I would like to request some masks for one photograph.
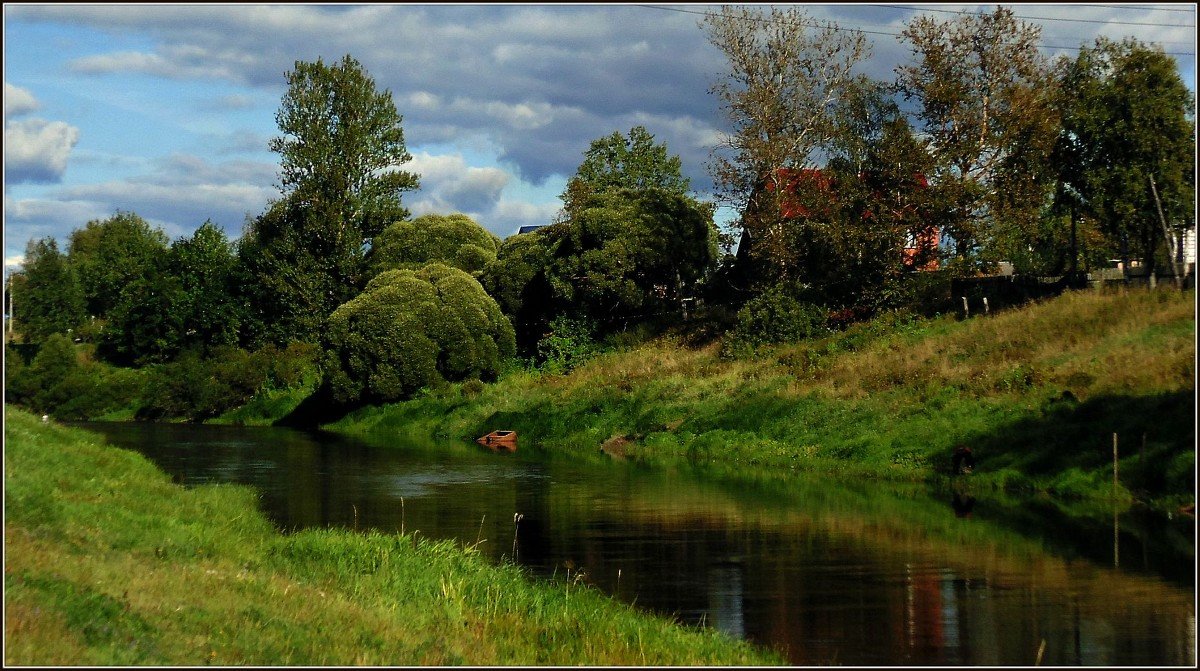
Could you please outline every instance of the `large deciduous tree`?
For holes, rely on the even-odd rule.
[[[733,129],[723,137],[710,165],[720,200],[740,213],[742,233],[738,255],[762,263],[767,280],[789,279],[794,272],[789,243],[790,232],[780,213],[787,178],[779,171],[813,169],[835,131],[831,108],[846,92],[854,66],[867,56],[868,45],[861,32],[845,30],[833,23],[817,23],[799,8],[722,7],[720,12],[709,15],[701,22],[709,39],[728,59],[729,71],[711,87]]]
[[[902,40],[912,47],[913,61],[897,68],[899,90],[909,99],[916,102],[920,129],[929,136],[937,165],[932,181],[947,205],[946,231],[955,241],[956,259],[968,269],[1002,259],[1023,243],[1037,225],[1052,182],[1049,158],[1057,136],[1058,120],[1053,101],[1053,77],[1048,59],[1037,51],[1040,27],[1018,20],[1010,9],[999,7],[990,14],[966,15],[943,22],[925,15],[913,19],[902,33]]]
[[[66,332],[79,326],[85,320],[83,296],[75,272],[53,238],[46,238],[39,240],[30,240],[26,249],[23,270],[10,278],[10,292],[14,289],[13,312],[14,322],[27,342],[41,342],[53,334]]]
[[[173,309],[180,314],[183,332],[180,345],[185,348],[196,346],[203,348],[237,344],[245,308],[239,299],[236,285],[238,269],[234,247],[223,230],[210,221],[206,221],[188,238],[181,238],[172,245],[168,261],[169,272],[180,281],[179,303]]]
[[[270,149],[280,154],[282,198],[248,226],[247,243],[239,250],[257,285],[251,298],[258,309],[263,336],[275,341],[303,340],[315,342],[324,319],[333,309],[357,293],[365,280],[365,249],[388,224],[408,216],[400,201],[403,192],[417,188],[418,176],[399,168],[409,160],[399,114],[389,91],[379,91],[360,63],[347,55],[338,63],[298,62],[287,76],[288,88],[275,118],[283,135],[271,140]]]
[[[275,117],[282,136],[271,139],[270,149],[281,156],[281,179],[284,192],[329,217],[326,233],[335,249],[343,237],[355,250],[392,222],[408,216],[401,204],[401,193],[417,188],[418,176],[398,168],[412,158],[406,148],[400,117],[389,90],[379,91],[359,62],[347,55],[340,62],[327,66],[320,58],[314,63],[298,61],[287,76],[288,90]]]
[[[632,324],[676,319],[681,299],[692,295],[698,282],[705,278],[717,260],[717,236],[711,206],[683,195],[652,187],[641,190],[615,189],[594,193],[574,204],[566,219],[530,234],[516,236],[504,242],[496,259],[484,272],[482,281],[514,321],[522,350],[529,353],[556,315],[594,322],[601,331],[612,331]]]
[[[72,266],[78,274],[89,314],[98,317],[106,317],[119,301],[121,294],[134,280],[144,277],[154,268],[161,267],[168,250],[168,238],[161,229],[155,228],[138,215],[130,212],[119,212],[105,220],[90,220],[84,228],[74,230],[71,234],[68,247],[68,255]]]
[[[622,188],[637,191],[654,188],[681,195],[687,194],[691,182],[682,175],[680,157],[669,155],[666,143],[656,143],[652,134],[644,126],[634,126],[626,137],[619,132],[592,141],[575,175],[569,180],[562,196],[564,204],[564,216],[568,216],[575,206],[586,201],[589,196],[603,191]]]
[[[1127,263],[1135,253],[1153,270],[1158,252],[1165,250],[1163,223],[1158,211],[1159,204],[1169,228],[1180,228],[1195,224],[1195,139],[1193,95],[1180,78],[1175,62],[1160,49],[1130,39],[1117,43],[1102,38],[1065,65],[1061,88],[1063,117],[1058,156],[1061,183],[1060,200],[1071,203],[1098,222],[1100,229]]]

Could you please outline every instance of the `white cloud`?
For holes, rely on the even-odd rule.
[[[17,183],[42,182],[59,182],[65,172],[70,154],[80,135],[79,129],[61,121],[48,121],[36,118],[6,122],[4,133],[4,161],[6,182]]]
[[[31,92],[23,88],[4,82],[4,117],[7,118],[27,113],[38,109],[40,105],[34,97]]]

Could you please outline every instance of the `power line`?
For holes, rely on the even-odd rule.
[[[1073,6],[1096,8],[1102,8],[1126,10],[1147,11],[1181,12],[1196,13],[1196,9],[1192,8],[1172,8],[1150,7],[1139,5],[1093,5],[1081,4]]]
[[[855,28],[847,28],[834,24],[825,25],[816,23],[809,23],[799,22],[798,25],[812,28],[831,29],[837,31],[889,36],[894,37],[901,37],[900,33],[885,31],[878,31]],[[685,9],[677,7],[669,7],[649,5],[636,5],[639,7],[664,11],[670,11],[711,17],[720,15],[713,12],[707,11]],[[1082,51],[1084,47],[1078,47],[1051,45],[1036,45],[1037,48]],[[1180,56],[1195,56],[1195,52],[1176,52],[1164,51],[1165,55]],[[745,17],[749,20],[761,23],[772,23],[771,19],[755,17]],[[1176,27],[1189,27],[1187,26],[1172,26]]]
[[[1129,25],[1138,26],[1194,28],[1196,25],[1116,21],[1116,20],[1082,19],[1064,18],[1058,17],[1024,16],[1014,14],[1014,18],[1026,20],[1058,21],[1103,24]],[[961,10],[952,10],[891,5],[869,5],[876,7],[918,12],[934,12],[964,15],[981,15],[980,13]]]

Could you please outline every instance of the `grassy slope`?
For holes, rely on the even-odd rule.
[[[780,664],[782,659],[709,631],[693,631],[638,613],[585,587],[534,582],[513,566],[491,566],[470,549],[414,537],[313,530],[288,536],[277,535],[257,509],[252,490],[230,486],[178,487],[139,455],[105,445],[93,434],[41,422],[26,412],[5,408],[5,663],[20,665],[351,665],[512,665],[632,665]]]
[[[713,346],[695,351],[665,341],[602,356],[564,377],[515,371],[470,399],[455,389],[402,403],[357,411],[328,428],[365,435],[402,433],[466,439],[500,427],[519,431],[525,445],[539,445],[554,453],[596,459],[601,444],[615,435],[629,437],[625,457],[661,464],[696,464],[715,470],[764,468],[776,472],[807,470],[848,476],[920,480],[944,476],[955,444],[970,444],[978,457],[975,482],[1017,489],[1036,489],[1070,497],[1111,497],[1111,434],[1120,435],[1122,486],[1115,496],[1172,504],[1193,498],[1195,341],[1195,292],[1129,290],[1111,293],[1075,292],[1021,309],[961,322],[949,317],[926,321],[878,320],[817,341],[782,346],[747,361],[723,361]]]

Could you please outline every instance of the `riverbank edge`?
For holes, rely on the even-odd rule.
[[[360,533],[349,530],[311,530],[283,536],[259,512],[252,489],[226,485],[180,487],[140,455],[106,444],[96,434],[39,420],[29,413],[5,406],[5,523],[6,664],[59,665],[81,664],[494,665],[781,665],[780,656],[711,630],[696,630],[638,611],[576,581],[552,583],[535,579],[514,565],[492,565],[470,547],[420,538],[417,534]]]
[[[714,347],[696,349],[662,341],[602,356],[563,376],[528,370],[512,371],[480,392],[456,384],[399,403],[361,408],[321,428],[387,444],[394,437],[465,441],[498,429],[518,431],[523,449],[539,449],[560,458],[631,461],[649,466],[717,473],[722,477],[786,477],[793,473],[816,473],[835,478],[913,481],[943,486],[965,477],[976,487],[1018,494],[1040,494],[1087,506],[1140,505],[1167,512],[1194,502],[1195,422],[1194,291],[1180,295],[1132,291],[1108,294],[1078,292],[984,319],[960,321],[950,317],[859,329],[869,334],[834,335],[828,342],[776,348],[750,360],[724,361]],[[954,349],[977,349],[994,358],[959,375],[928,371],[934,357],[964,357]],[[954,475],[950,457],[958,445],[971,446],[978,463],[972,475]],[[932,352],[924,361],[888,365],[869,361],[895,355],[907,346]],[[1055,325],[1060,322],[1092,322],[1068,344]],[[833,380],[821,371],[840,367],[865,373],[859,379]],[[1115,436],[1123,437],[1115,486],[1111,446]],[[999,342],[1012,332],[1021,333],[1030,344]],[[860,340],[844,351],[836,351],[838,338]],[[822,360],[812,353],[823,347],[836,350]]]

